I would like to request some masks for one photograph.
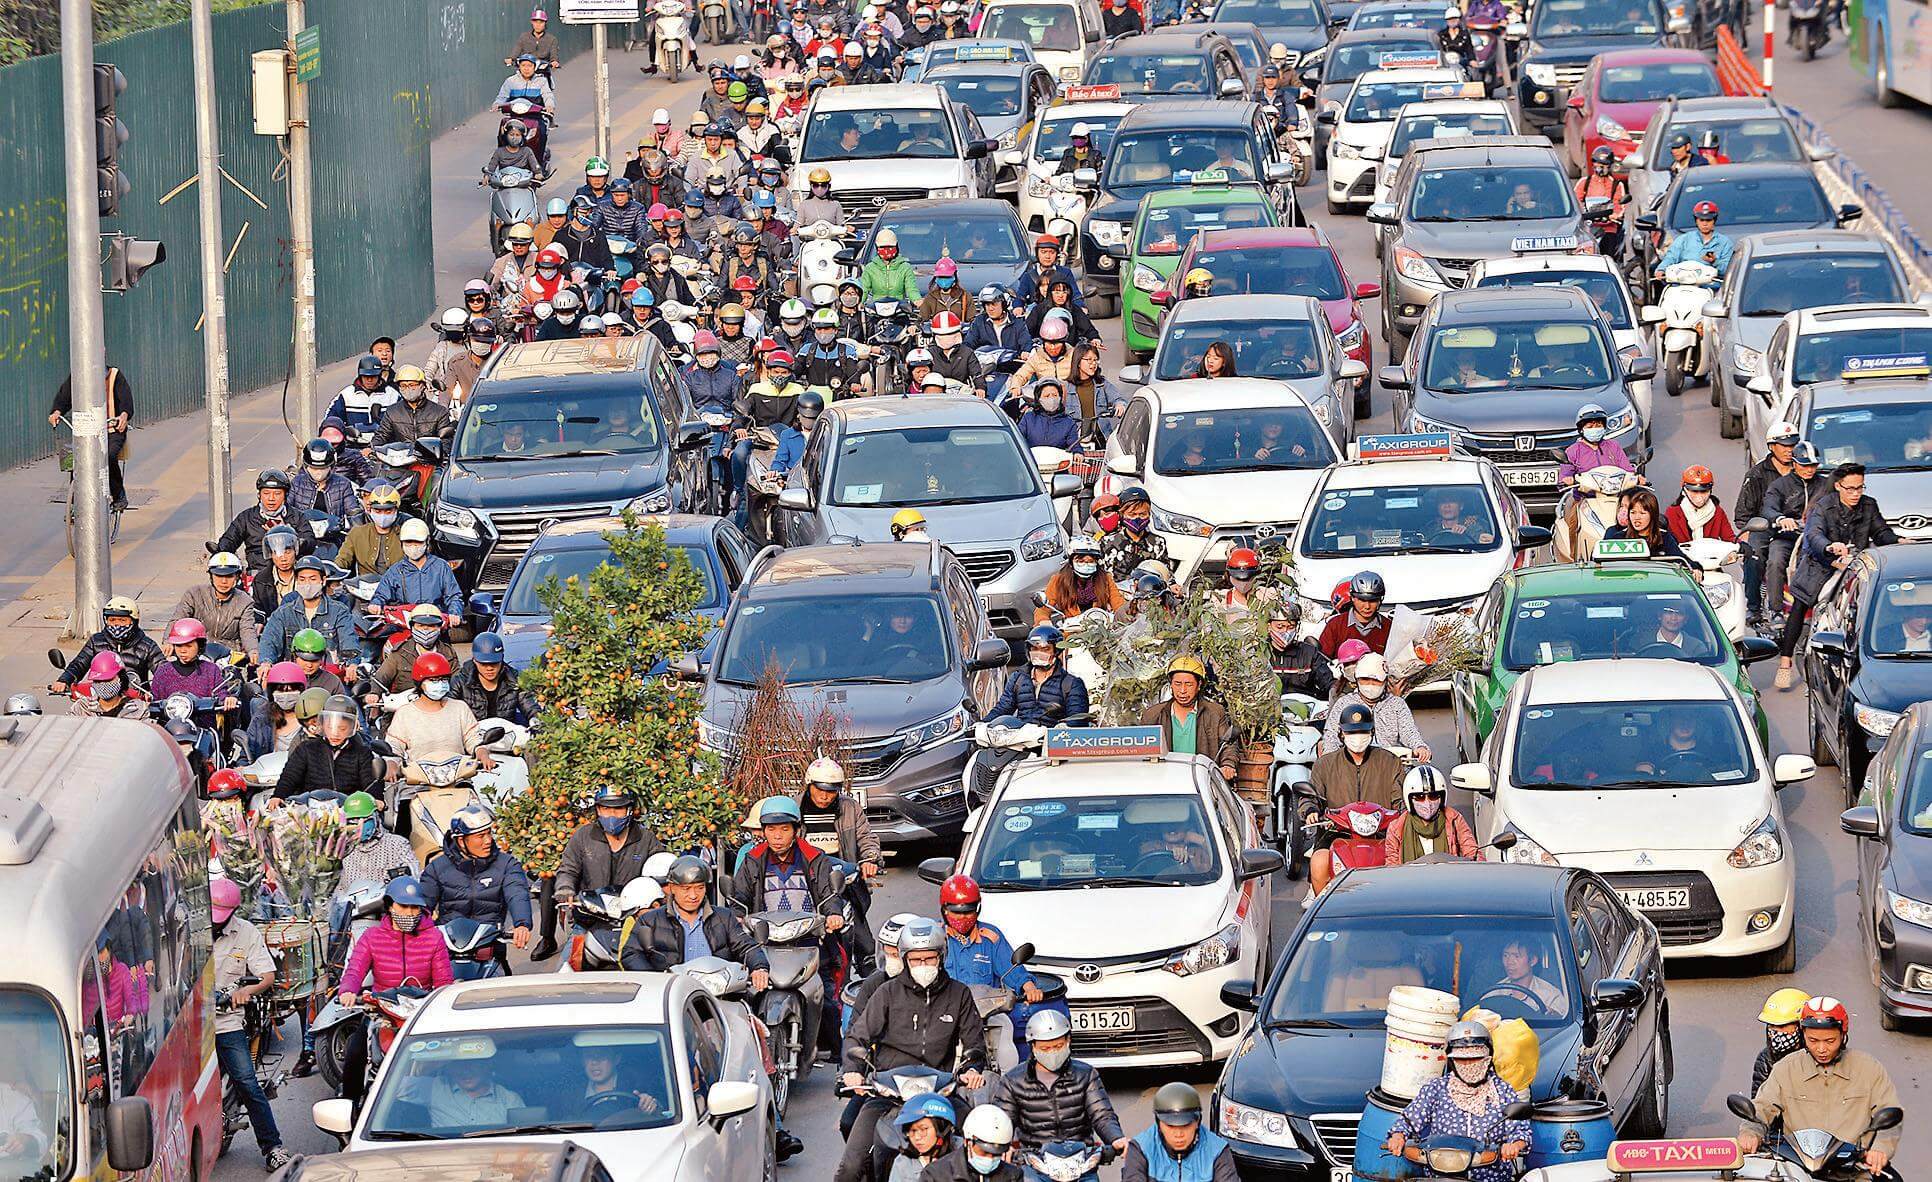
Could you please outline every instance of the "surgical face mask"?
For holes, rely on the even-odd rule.
[[[1411,808],[1415,815],[1422,820],[1432,820],[1440,811],[1444,801],[1438,797],[1419,797],[1411,799]]]
[[[122,640],[132,634],[133,626],[131,622],[117,623],[109,622],[104,625],[104,630],[111,639]]]
[[[1060,412],[1062,405],[1062,400],[1057,397],[1042,397],[1039,402],[1040,410],[1045,414],[1052,415]]]
[[[969,1164],[976,1173],[983,1175],[992,1175],[1002,1163],[1002,1159],[997,1156],[984,1155],[975,1150],[969,1150],[966,1156]]]
[[[1076,559],[1072,564],[1075,574],[1081,577],[1091,577],[1098,572],[1098,561],[1093,559]]]
[[[320,598],[323,592],[323,585],[321,581],[305,580],[298,580],[295,584],[295,591],[302,600],[311,602]]]
[[[924,965],[911,966],[908,971],[914,983],[923,988],[928,988],[934,984],[938,978],[940,970],[939,965],[928,964]]]
[[[431,679],[422,683],[421,688],[424,695],[431,701],[441,701],[447,698],[450,690],[450,682],[446,679]]]
[[[1386,691],[1386,684],[1369,681],[1363,681],[1358,683],[1358,692],[1360,697],[1369,702],[1373,702],[1381,699]]]
[[[1048,1071],[1059,1071],[1069,1059],[1071,1054],[1071,1048],[1070,1044],[1050,1050],[1035,1050],[1034,1056]]]
[[[491,351],[491,346],[489,342],[481,341],[471,341],[469,344],[470,351],[475,355],[481,357],[487,357]]]
[[[899,957],[889,952],[884,952],[882,956],[882,966],[888,977],[896,977],[904,971],[905,967],[903,960]]]
[[[956,284],[956,277],[945,276],[935,278],[934,284],[937,288],[944,289],[950,289]]]
[[[358,830],[358,840],[366,842],[375,840],[381,833],[380,821],[374,816],[361,821]]]
[[[1606,434],[1606,430],[1603,426],[1583,427],[1581,434],[1584,440],[1593,444],[1602,441]]]
[[[716,369],[720,361],[720,354],[716,352],[704,352],[697,355],[697,362],[700,368],[709,369]]]
[[[278,690],[273,692],[272,697],[274,704],[279,708],[285,711],[294,709],[300,701],[302,690]]]
[[[371,510],[369,515],[372,523],[381,528],[388,528],[394,525],[399,513],[395,510]]]
[[[411,628],[411,639],[415,641],[419,647],[425,649],[433,647],[437,642],[440,636],[441,628],[432,625],[431,626]]]
[[[428,547],[426,543],[418,542],[406,542],[401,546],[406,557],[412,560],[420,560],[426,555]]]
[[[621,816],[599,816],[598,820],[601,827],[605,833],[613,836],[623,833],[630,823],[630,816],[626,814]]]
[[[1369,747],[1374,736],[1369,733],[1351,733],[1342,736],[1342,742],[1348,751],[1355,754],[1364,753]]]
[[[815,330],[815,337],[820,344],[829,345],[836,342],[838,331],[836,327],[821,327]]]

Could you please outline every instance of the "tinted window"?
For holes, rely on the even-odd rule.
[[[985,826],[987,836],[976,857],[975,877],[986,891],[1022,885],[1030,889],[1093,886],[1120,879],[1152,879],[1163,885],[1205,884],[1217,880],[1222,872],[1219,845],[1198,798],[1179,794],[1123,797],[1071,795],[1042,810],[1037,805],[1007,804]]]
[[[1863,462],[1871,471],[1882,472],[1932,469],[1932,406],[1908,403],[1874,403],[1861,406],[1843,406],[1814,411],[1810,418],[1806,437],[1818,445],[1826,469],[1851,461]],[[1932,344],[1932,331],[1927,331],[1928,342]]]
[[[1517,725],[1512,783],[1522,787],[1564,790],[1595,790],[1660,786],[1721,787],[1747,783],[1756,767],[1737,712],[1728,701],[1678,701],[1674,702],[1561,703],[1522,708]]]
[[[1225,169],[1233,179],[1256,179],[1258,171],[1252,138],[1245,130],[1180,130],[1118,134],[1107,162],[1105,187],[1112,191],[1121,192],[1166,185],[1183,175],[1210,169]]]
[[[1034,468],[1011,431],[996,427],[932,427],[876,431],[846,436],[832,465],[830,501],[840,506],[924,506],[1014,499],[1034,495],[1040,486]]]
[[[1574,287],[1586,292],[1607,317],[1613,329],[1623,330],[1633,328],[1632,315],[1626,289],[1618,276],[1609,273],[1590,271],[1564,273],[1539,270],[1509,274],[1487,275],[1475,286],[1483,288],[1496,287]]]
[[[1463,1009],[1479,1005],[1508,1017],[1522,1017],[1533,1025],[1555,1024],[1569,1013],[1572,991],[1557,953],[1561,947],[1554,919],[1539,917],[1499,919],[1458,915],[1451,923],[1438,916],[1363,915],[1330,918],[1317,915],[1282,966],[1266,1018],[1272,1024],[1320,1023],[1367,1029],[1381,1026],[1393,985],[1414,985],[1456,994]],[[1552,1001],[1538,1007],[1519,1000],[1522,986]]]
[[[1348,298],[1341,271],[1330,249],[1305,245],[1278,247],[1250,247],[1202,250],[1192,258],[1190,266],[1206,268],[1214,275],[1211,294],[1301,294],[1328,302]]]
[[[952,650],[937,600],[924,594],[899,596],[794,598],[772,599],[740,606],[724,639],[717,675],[720,681],[744,685],[755,684],[769,665],[776,665],[787,684],[852,681],[920,682],[946,675]]]
[[[1810,253],[1754,258],[1746,268],[1736,308],[1741,316],[1780,316],[1795,310],[1839,304],[1890,302],[1905,300],[1888,257],[1870,253],[1846,254]]]
[[[1583,36],[1646,36],[1658,34],[1663,26],[1654,0],[1542,0],[1533,8],[1531,34],[1532,39]]]
[[[1426,9],[1360,9],[1348,27],[1356,29],[1408,28],[1440,29],[1447,27],[1440,8]]]
[[[24,1140],[20,1151],[0,1159],[7,1176],[25,1179],[67,1177],[75,1142],[69,1114],[73,1106],[67,1044],[58,1016],[45,997],[19,989],[0,989],[0,1044],[9,1050],[0,1064],[0,1106],[16,1120],[5,1131]]]
[[[891,228],[898,237],[901,257],[915,266],[930,266],[943,256],[949,256],[961,262],[1023,264],[1025,252],[1014,220],[1010,217],[953,213],[942,220],[889,217],[880,219],[879,228]]]
[[[1391,142],[1388,159],[1393,160],[1402,158],[1414,142],[1427,139],[1452,137],[1456,135],[1487,136],[1512,134],[1508,116],[1497,112],[1446,112],[1404,116],[1400,121]]]
[[[1351,82],[1367,71],[1378,68],[1382,57],[1385,53],[1435,49],[1433,38],[1422,36],[1411,40],[1404,38],[1373,38],[1333,45],[1323,64],[1321,79],[1324,84]]]
[[[1195,377],[1209,345],[1218,342],[1228,344],[1235,353],[1235,376],[1281,379],[1315,377],[1323,371],[1323,361],[1313,325],[1309,321],[1280,319],[1231,321],[1204,319],[1184,323],[1176,322],[1167,329],[1159,348],[1155,377],[1160,381]]]
[[[1118,115],[1081,115],[1077,106],[1058,110],[1042,119],[1035,144],[1035,160],[1057,163],[1069,146],[1073,127],[1079,123],[1085,123],[1088,127],[1093,149],[1101,154],[1103,160],[1110,149],[1115,129],[1122,118]]]
[[[1667,142],[1672,134],[1681,130],[1690,135],[1694,143],[1702,143],[1706,131],[1717,131],[1720,143],[1720,153],[1731,163],[1797,161],[1804,158],[1803,150],[1789,124],[1781,118],[1758,118],[1741,120],[1708,121],[1682,120],[1673,123],[1658,133],[1655,159],[1662,168],[1669,157]]]
[[[1836,379],[1842,374],[1849,359],[1863,357],[1932,354],[1932,326],[1917,327],[1845,329],[1801,335],[1795,346],[1790,379],[1795,385]],[[1843,420],[1848,424],[1863,420]]]
[[[1416,173],[1408,215],[1416,221],[1437,222],[1466,221],[1509,221],[1570,216],[1575,211],[1569,187],[1559,169],[1532,167],[1423,168]]]
[[[1829,224],[1835,217],[1817,180],[1808,173],[1707,180],[1691,178],[1705,170],[1695,170],[1677,188],[1668,224],[1675,231],[1693,230],[1692,210],[1699,201],[1716,201],[1721,211],[1720,230],[1735,239],[1740,227],[1768,223]]]
[[[1402,553],[1468,553],[1495,549],[1500,543],[1495,522],[1482,489],[1476,484],[1363,488],[1328,488],[1318,505],[1311,505],[1311,517],[1301,536],[1300,553],[1313,557],[1342,557]]]
[[[1208,58],[1198,53],[1172,54],[1133,54],[1117,52],[1101,55],[1090,64],[1084,82],[1091,85],[1118,85],[1123,94],[1210,94],[1212,89]]]
[[[1640,590],[1613,594],[1569,595],[1546,599],[1525,594],[1514,604],[1511,615],[1503,620],[1504,637],[1502,647],[1505,668],[1517,671],[1559,662],[1636,656],[1666,656],[1714,667],[1724,664],[1728,646],[1718,641],[1718,630],[1702,598],[1687,590],[1671,591],[1668,583],[1644,581]],[[1673,654],[1657,643],[1659,636],[1676,636]]]
[[[474,462],[509,462],[577,456],[636,455],[658,450],[661,442],[657,411],[646,390],[617,388],[575,391],[560,397],[556,392],[492,397],[486,390],[466,412],[453,454],[456,459]]]
[[[1024,104],[1027,85],[1023,78],[1011,75],[980,75],[976,76],[948,76],[932,80],[957,101],[982,117],[1010,117],[1020,114]]]
[[[1177,256],[1197,233],[1215,230],[1254,228],[1276,224],[1273,207],[1264,200],[1231,200],[1225,204],[1176,204],[1147,209],[1139,224],[1134,253]]]
[[[1390,122],[1398,115],[1402,106],[1423,99],[1425,89],[1439,82],[1405,81],[1379,81],[1375,82],[1360,82],[1355,86],[1344,117],[1351,123]]]
[[[904,157],[947,159],[958,157],[953,131],[942,110],[902,108],[889,111],[814,111],[807,129],[801,160],[807,162]]]
[[[1898,822],[1909,832],[1921,835],[1932,835],[1932,748],[1918,753],[1908,766],[1907,774],[1908,780]]]
[[[1866,615],[1866,646],[1874,655],[1893,656],[1924,654],[1932,658],[1932,581],[1901,580],[1894,578],[1877,585]]]
[[[1603,339],[1591,324],[1517,322],[1492,325],[1464,325],[1440,328],[1431,342],[1425,386],[1435,393],[1461,395],[1512,389],[1583,389],[1607,385],[1614,370]]]
[[[1602,68],[1597,96],[1606,103],[1631,103],[1660,101],[1672,95],[1682,98],[1715,96],[1722,93],[1713,68],[1705,62],[1660,62],[1655,63],[1609,66]]]
[[[993,9],[985,18],[979,31],[982,37],[1005,38],[1025,41],[1038,49],[1053,51],[1076,51],[1081,48],[1082,37],[1075,11],[1071,6],[1056,4],[1006,4]]]
[[[503,613],[510,616],[547,615],[549,610],[540,603],[539,592],[547,579],[556,578],[561,585],[572,579],[587,580],[590,574],[610,558],[608,547],[599,547],[543,550],[532,554],[519,571],[515,581],[506,592]],[[699,608],[716,608],[722,601],[708,556],[696,546],[680,547],[698,574],[702,590]]]

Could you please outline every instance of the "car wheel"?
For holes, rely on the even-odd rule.
[[[1372,416],[1372,381],[1365,378],[1356,385],[1353,397],[1353,412],[1358,424]]]
[[[1718,415],[1720,437],[1727,439],[1739,439],[1743,437],[1744,429],[1742,412],[1733,412],[1720,406]]]
[[[1628,1133],[1632,1138],[1653,1139],[1663,1137],[1666,1128],[1668,1112],[1669,1065],[1667,1044],[1668,1038],[1667,1025],[1661,1016],[1653,1039],[1652,1060],[1642,1096],[1630,1119]]]
[[[1791,930],[1783,943],[1778,947],[1762,955],[1761,972],[1768,975],[1781,975],[1793,973],[1796,967],[1796,925],[1794,920]]]
[[[1901,105],[1901,95],[1891,87],[1891,73],[1888,55],[1881,50],[1877,55],[1878,59],[1874,73],[1874,96],[1876,104],[1882,108],[1895,108]],[[1876,44],[1882,46],[1882,39],[1875,39]]]
[[[777,1159],[776,1139],[778,1124],[778,1114],[774,1111],[769,1114],[771,1124],[769,1135],[765,1138],[764,1163],[760,1175],[761,1182],[775,1182],[778,1164]]]
[[[1881,1002],[1879,1018],[1881,1029],[1890,1032],[1896,1032],[1903,1029],[1903,1021],[1897,1013]]]
[[[1818,714],[1815,696],[1807,691],[1807,707],[1808,729],[1812,758],[1819,767],[1830,766],[1835,763]]]

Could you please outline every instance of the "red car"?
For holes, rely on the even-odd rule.
[[[1574,173],[1585,171],[1594,148],[1607,145],[1621,158],[1638,149],[1640,138],[1654,111],[1669,97],[1686,98],[1716,96],[1724,93],[1712,64],[1703,52],[1692,49],[1660,48],[1635,48],[1604,52],[1593,59],[1571,94],[1564,116],[1563,152]]]
[[[1375,282],[1351,283],[1337,251],[1318,227],[1268,227],[1209,231],[1194,236],[1169,282],[1173,290],[1154,293],[1155,303],[1166,305],[1184,296],[1183,278],[1198,267],[1213,275],[1212,295],[1256,294],[1309,295],[1321,300],[1331,328],[1351,359],[1362,361],[1371,376],[1358,381],[1354,394],[1356,416],[1368,416],[1373,367],[1370,337],[1358,302],[1379,297],[1382,288]]]

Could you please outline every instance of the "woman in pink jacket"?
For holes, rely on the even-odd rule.
[[[1446,804],[1447,782],[1443,774],[1432,766],[1425,764],[1412,769],[1405,778],[1403,788],[1405,811],[1391,823],[1384,839],[1385,866],[1400,866],[1429,854],[1445,854],[1456,857],[1475,859],[1481,856],[1472,828],[1462,814]]]
[[[382,920],[359,938],[351,951],[337,992],[344,1005],[354,1003],[367,983],[371,990],[392,989],[406,984],[433,989],[453,982],[453,970],[447,946],[438,928],[428,920],[427,902],[417,877],[405,876],[392,880],[385,891],[387,912]]]

